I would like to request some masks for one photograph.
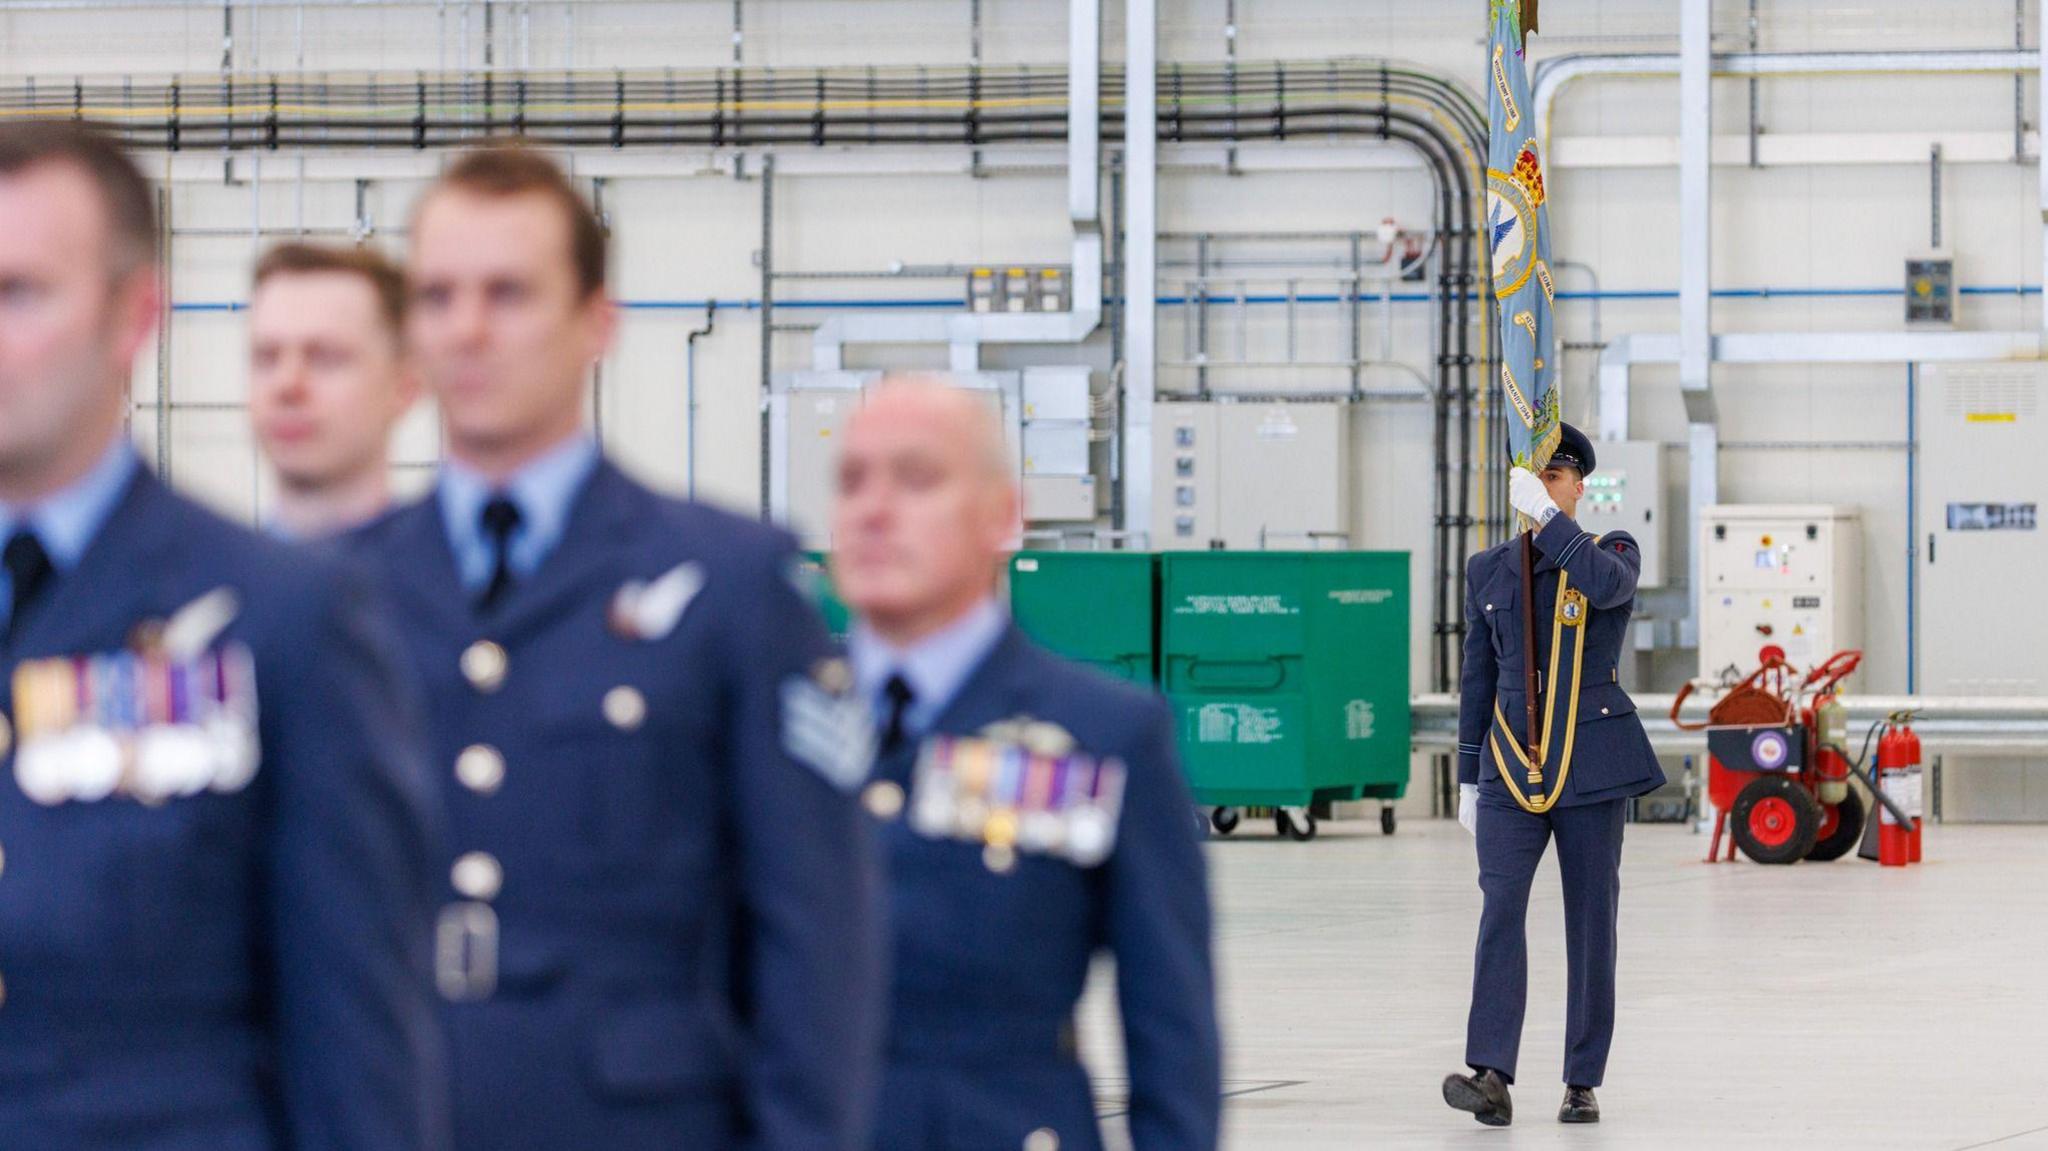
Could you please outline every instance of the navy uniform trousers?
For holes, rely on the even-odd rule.
[[[1172,720],[1159,698],[1048,654],[1011,627],[926,733],[970,737],[992,725],[1026,718],[1067,732],[1081,756],[1120,759],[1129,773],[1116,838],[1107,860],[1088,868],[1054,855],[1020,851],[1007,873],[990,870],[981,843],[925,837],[896,812],[878,826],[889,862],[895,964],[887,1062],[874,1151],[1099,1151],[1102,1145],[1089,1078],[1076,1054],[1073,1018],[1094,955],[1105,950],[1115,958],[1130,1083],[1129,1127],[1134,1151],[1214,1151],[1219,1130],[1220,1048],[1214,1007],[1207,883],[1188,790],[1178,764]],[[878,787],[911,787],[918,749],[914,741],[877,763]]]
[[[438,502],[433,499],[396,511],[352,541],[387,581],[431,709],[432,747],[451,847],[442,862],[439,973],[450,1046],[455,1146],[463,1151],[773,1148],[778,1151],[854,1151],[867,1132],[882,1017],[880,883],[856,778],[839,779],[787,750],[785,699],[820,677],[830,640],[796,585],[792,542],[758,523],[658,496],[601,462],[573,498],[560,544],[489,613],[462,587]]]
[[[0,1147],[106,1151],[438,1151],[446,1141],[445,1082],[429,965],[434,866],[440,849],[418,725],[397,669],[402,657],[362,586],[320,559],[227,524],[139,470],[73,570],[58,576],[0,650],[0,685],[12,681],[13,755],[0,721],[0,1112]],[[251,658],[260,756],[254,771],[171,795],[99,791],[62,797],[41,789],[21,761],[37,756],[37,690],[23,689],[60,661],[109,669],[134,654],[137,628],[175,618],[225,588],[238,604],[210,648]],[[97,730],[161,734],[183,721],[151,719],[139,676],[121,685],[92,676]],[[65,750],[56,765],[70,771],[78,760]]]
[[[1614,1027],[1620,861],[1627,800],[1660,787],[1665,778],[1629,697],[1618,685],[1617,663],[1626,640],[1640,560],[1633,538],[1618,530],[1597,538],[1560,513],[1536,535],[1533,583],[1536,649],[1527,652],[1520,537],[1475,555],[1468,566],[1460,719],[1460,781],[1481,787],[1475,835],[1483,902],[1465,1061],[1514,1081],[1527,995],[1526,909],[1534,875],[1550,840],[1556,840],[1564,895],[1569,980],[1564,1078],[1568,1084],[1597,1088],[1603,1081]],[[1522,807],[1507,781],[1523,773],[1503,740],[1518,741],[1526,727],[1527,659],[1549,677],[1554,626],[1565,585],[1586,597],[1580,669],[1573,690],[1577,706],[1568,772],[1549,764],[1546,783],[1557,800],[1538,814]],[[1566,700],[1548,699],[1562,723],[1573,723]]]

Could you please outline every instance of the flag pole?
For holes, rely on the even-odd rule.
[[[1541,765],[1542,753],[1538,738],[1538,697],[1541,687],[1537,668],[1535,606],[1533,584],[1534,528],[1521,534],[1522,585],[1524,606],[1524,657],[1526,677],[1526,740],[1530,765]]]

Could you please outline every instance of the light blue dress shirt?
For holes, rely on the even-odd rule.
[[[509,538],[509,566],[515,577],[529,578],[559,543],[566,529],[572,504],[600,460],[596,444],[589,436],[581,433],[524,466],[504,484],[494,485],[477,472],[451,459],[442,465],[437,483],[437,498],[462,583],[470,591],[480,591],[489,583],[495,562],[495,546],[480,523],[482,509],[495,495],[503,494],[517,506],[522,519]]]
[[[74,569],[126,491],[140,464],[131,445],[124,435],[117,435],[94,467],[70,485],[31,506],[20,506],[0,501],[0,547],[24,525],[35,534],[59,575]],[[0,566],[0,627],[8,623],[13,601],[12,578]]]
[[[904,649],[888,644],[864,624],[857,623],[848,639],[848,656],[854,672],[856,687],[875,710],[878,726],[887,723],[889,705],[884,690],[892,676],[900,674],[912,689],[913,697],[904,719],[907,734],[927,733],[1006,632],[1010,617],[993,595],[983,600],[958,620]]]

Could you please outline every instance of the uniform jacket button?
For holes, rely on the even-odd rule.
[[[497,691],[502,685],[506,676],[509,661],[504,648],[493,641],[479,640],[465,649],[460,658],[460,671],[475,690],[488,694]]]
[[[495,748],[486,744],[476,744],[465,748],[458,756],[455,763],[456,776],[463,785],[475,793],[486,795],[494,794],[502,784],[506,771],[504,756]]]
[[[486,903],[495,898],[502,888],[503,876],[502,865],[493,855],[482,851],[471,851],[459,857],[451,869],[451,884],[457,892],[467,898]]]
[[[906,796],[901,786],[889,780],[879,780],[870,784],[863,793],[863,803],[871,815],[882,820],[893,820],[900,814],[905,804]]]
[[[1061,1143],[1054,1129],[1042,1127],[1031,1132],[1023,1142],[1023,1151],[1057,1151]]]
[[[601,707],[605,718],[617,730],[629,732],[638,729],[646,719],[647,709],[645,697],[639,690],[629,685],[620,685],[609,690],[603,698]]]

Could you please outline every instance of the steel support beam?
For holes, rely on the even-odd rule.
[[[1681,51],[1679,92],[1680,156],[1679,382],[1687,413],[1689,454],[1688,539],[1697,538],[1703,508],[1718,502],[1718,423],[1712,388],[1711,274],[1712,14],[1712,0],[1682,0],[1680,8]],[[1697,620],[1699,588],[1691,585],[1687,624]],[[1692,628],[1681,624],[1681,643],[1693,643]]]
[[[2044,275],[2048,275],[2048,163],[2040,163],[2039,168],[2039,202],[2044,229],[2042,239],[2042,266]],[[2048,77],[2048,2],[2040,5],[2036,68],[2037,76]],[[2048,331],[2048,293],[2044,293],[2042,327],[2044,331]],[[2048,107],[2048,98],[2042,101],[2043,107]],[[2016,91],[2016,104],[2020,97]],[[2021,129],[2016,124],[2016,133]]]
[[[1157,197],[1158,147],[1156,84],[1157,62],[1157,0],[1127,0],[1125,68],[1125,220],[1122,315],[1125,338],[1121,401],[1123,519],[1116,527],[1147,539],[1153,523],[1153,408],[1156,397],[1156,298],[1158,216]]]

